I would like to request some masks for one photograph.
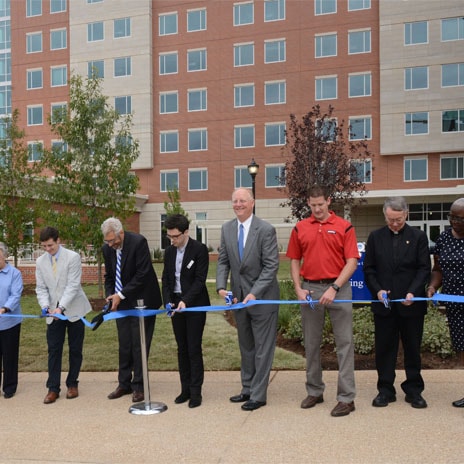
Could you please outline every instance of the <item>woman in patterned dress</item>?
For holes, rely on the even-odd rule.
[[[434,253],[434,265],[432,269],[432,273],[430,285],[426,291],[429,298],[441,287],[444,294],[457,295],[464,295],[464,198],[459,198],[452,204],[448,218],[452,227],[440,234],[436,242]],[[464,304],[460,303],[446,302],[446,311],[452,344],[460,356],[461,364],[464,364]],[[456,407],[464,407],[464,398],[451,403]]]

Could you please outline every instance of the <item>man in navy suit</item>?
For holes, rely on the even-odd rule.
[[[427,301],[410,301],[415,297],[425,297],[426,286],[430,278],[431,266],[427,235],[424,232],[409,226],[406,222],[408,207],[404,198],[400,197],[386,198],[383,209],[387,225],[371,233],[368,238],[364,262],[364,271],[366,283],[373,297],[381,302],[373,302],[371,307],[374,314],[375,336],[375,356],[378,375],[377,388],[379,392],[371,404],[375,407],[384,407],[396,400],[396,391],[394,385],[396,363],[400,338],[403,345],[406,380],[400,385],[406,395],[405,400],[415,408],[424,408],[428,406],[422,395],[424,383],[421,373],[421,346],[425,316],[427,308]],[[380,301],[387,297],[392,300],[404,298],[404,302],[392,302],[389,307]]]
[[[173,245],[166,247],[164,258],[164,266],[162,278],[162,292],[165,305],[170,304],[175,310],[172,315],[172,325],[178,348],[178,361],[181,386],[181,394],[175,398],[175,403],[180,404],[189,400],[189,408],[199,407],[202,401],[201,390],[204,378],[204,368],[202,352],[202,339],[206,318],[206,311],[182,311],[183,309],[199,306],[210,306],[210,301],[206,285],[209,263],[209,255],[207,247],[203,244],[189,237],[189,221],[183,214],[174,214],[166,218],[165,224],[167,235]]]
[[[147,241],[142,235],[125,231],[119,219],[112,217],[104,221],[101,228],[105,243],[102,249],[105,265],[105,288],[106,300],[111,303],[111,311],[134,309],[137,305],[137,300],[143,300],[146,307],[150,309],[158,309],[162,304],[160,290],[156,274],[151,261],[151,257]],[[119,359],[118,388],[107,396],[110,400],[132,393],[133,402],[139,402],[144,400],[142,365],[139,322],[137,317],[125,317],[116,320],[119,345]],[[145,328],[146,352],[148,356],[154,331],[156,316],[145,317]],[[120,254],[120,283],[118,278],[117,267],[118,254]]]

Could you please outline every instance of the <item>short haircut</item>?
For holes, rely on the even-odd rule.
[[[105,236],[109,233],[112,232],[116,235],[123,231],[123,227],[121,221],[118,219],[114,217],[110,217],[103,222],[101,226],[101,230],[104,237]]]
[[[183,233],[187,230],[189,229],[189,221],[186,216],[185,216],[181,214],[174,214],[167,217],[164,223],[164,225],[167,230],[176,229]]]
[[[308,193],[308,198],[312,197],[313,198],[317,198],[322,196],[326,201],[330,196],[330,195],[328,191],[325,187],[318,185],[314,185],[309,188]]]
[[[394,211],[408,211],[408,205],[404,197],[399,196],[397,197],[389,197],[385,200],[383,208],[383,212],[385,213],[387,208],[389,208],[393,210]]]
[[[42,242],[49,241],[47,240],[51,239],[56,242],[57,241],[59,237],[59,233],[58,229],[55,228],[50,226],[47,226],[40,231],[39,237],[39,241]]]

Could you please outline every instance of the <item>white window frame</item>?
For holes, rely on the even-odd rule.
[[[350,165],[355,167],[356,171],[360,178],[355,180],[367,184],[372,184],[372,160],[369,158],[367,158],[363,160],[355,159],[350,159]],[[358,172],[362,169],[362,173]]]
[[[103,79],[105,76],[105,64],[104,60],[90,60],[92,61],[88,61],[87,65],[88,77],[90,78],[92,75],[93,69],[95,68],[97,72],[97,77]],[[99,71],[102,71],[102,75],[99,74]],[[101,64],[101,68],[100,70],[100,66]],[[98,64],[98,66],[95,65]]]
[[[251,188],[252,186],[252,179],[247,166],[235,166],[234,169],[234,184],[235,188]]]
[[[362,10],[371,9],[371,0],[348,0],[348,11],[357,11]]]
[[[113,21],[113,38],[116,40],[131,37],[131,18],[129,17],[125,17],[121,18],[115,18]],[[121,28],[122,36],[119,32],[119,28]],[[116,36],[117,32],[118,30],[118,36],[117,34]]]
[[[87,42],[90,42],[88,43],[94,42],[103,41],[105,37],[104,30],[104,22],[102,21],[94,21],[96,22],[88,23],[87,28]],[[101,38],[94,38],[97,34],[97,33],[101,33]],[[101,31],[99,30],[100,28],[101,26]]]
[[[285,176],[285,164],[266,164],[265,169],[265,188],[281,188],[286,186],[285,178],[282,182],[282,176]],[[278,176],[272,175],[270,171],[276,169],[280,172]]]
[[[330,76],[317,76],[315,79],[315,101],[338,99],[338,76],[334,75]],[[335,95],[326,96],[325,93],[328,90],[324,90],[324,83],[328,83],[331,82],[335,82]]]
[[[464,179],[464,154],[457,154],[453,155],[440,155],[440,180],[453,180]],[[453,171],[455,171],[456,175],[452,177],[444,177],[443,170],[443,164],[445,160],[454,160],[454,165]]]
[[[41,68],[37,68],[35,69],[28,69],[27,72],[27,90],[43,89],[43,69]],[[40,74],[40,85],[34,86],[36,85],[33,85],[38,74]]]
[[[116,78],[122,78],[127,77],[132,75],[132,63],[131,56],[125,56],[123,57],[118,57],[114,58],[113,65],[113,77]],[[124,64],[124,74],[116,74],[118,65],[121,65],[119,64]]]
[[[405,113],[405,117],[404,122],[405,122],[404,135],[407,136],[419,136],[428,135],[429,133],[429,127],[430,123],[429,112],[427,111],[417,111],[415,112],[409,112]],[[425,132],[413,132],[414,126],[414,122],[409,122],[410,126],[407,125],[409,117],[413,118],[413,115],[427,115],[427,131]],[[410,132],[409,134],[407,128],[410,127]]]
[[[278,81],[269,81],[264,83],[264,99],[265,105],[269,105],[286,104],[286,80],[280,80]],[[275,86],[278,92],[277,91],[279,97],[277,101],[271,101],[268,97],[268,90],[270,93]]]
[[[441,87],[444,88],[451,87],[464,86],[464,62],[462,63],[457,63],[441,64]],[[457,75],[452,78],[456,77],[456,82],[448,85],[444,85],[445,70],[452,66],[456,66],[456,70],[452,73]],[[449,78],[448,76],[448,80],[452,80]]]
[[[419,45],[428,44],[429,31],[428,30],[428,21],[416,21],[412,22],[408,22],[404,24],[404,46],[412,46]],[[417,37],[420,33],[420,31],[416,30],[418,27],[422,27],[425,23],[426,29],[426,40],[422,41]]]
[[[234,44],[234,67],[250,66],[254,66],[254,42],[250,42],[246,43]],[[251,62],[244,62],[244,57],[242,56],[244,52],[249,52],[247,51],[251,50],[251,58],[252,58]]]
[[[233,6],[233,26],[242,26],[254,24],[254,1],[246,1],[248,2],[235,3]],[[249,12],[248,10],[251,6],[251,18],[247,18],[246,16]]]
[[[173,52],[169,52],[161,53],[159,55],[159,75],[168,75],[177,74],[178,72],[178,51],[171,51]],[[176,67],[175,71],[169,72],[162,72],[163,68],[166,68],[166,60],[164,60],[168,57],[174,57],[175,55],[176,63]]]
[[[208,151],[208,132],[207,128],[188,128],[188,152],[203,151]],[[192,148],[191,144],[194,142],[193,139],[194,136],[199,136],[200,143],[199,148]]]
[[[371,29],[352,30],[348,31],[348,55],[371,53],[372,48],[371,43],[372,39],[371,38]],[[362,49],[359,51],[352,51],[352,40],[358,37],[358,34],[362,36]]]
[[[201,88],[199,89],[188,89],[187,92],[187,96],[188,112],[205,111],[207,110],[207,89],[205,88]],[[195,94],[199,94],[199,99],[200,105],[198,108],[192,109],[192,107],[193,107],[191,98]],[[204,108],[203,105],[203,99],[204,101]]]
[[[441,41],[444,42],[451,41],[464,40],[464,17],[460,16],[461,17],[450,18],[446,18],[441,20]],[[445,38],[445,33],[449,34],[445,27],[445,24],[447,24],[455,30],[456,36],[451,37],[449,38]],[[451,24],[455,22],[457,24]]]
[[[67,65],[62,65],[60,66],[52,66],[50,69],[50,86],[53,87],[58,87],[67,86],[68,81],[67,80],[67,75],[68,71],[67,69]],[[54,83],[54,81],[56,82],[58,83]]]
[[[179,104],[178,91],[177,90],[173,91],[159,92],[159,114],[171,114],[179,112]],[[173,111],[167,109],[171,107],[174,100],[175,100],[175,108]]]
[[[201,48],[199,49],[195,49],[187,50],[187,72],[199,72],[207,70],[207,48]],[[199,64],[198,67],[191,66],[198,61]]]
[[[329,33],[319,34],[315,35],[314,43],[315,49],[315,58],[320,58],[333,57],[337,56],[338,51],[337,38],[337,32],[333,33]],[[335,51],[326,51],[326,48],[332,48],[334,38],[335,40]]]
[[[404,69],[404,91],[423,90],[429,88],[429,66],[418,66],[416,67],[408,67]],[[424,85],[417,83],[423,81],[423,74],[425,70],[425,77],[426,81]]]
[[[265,123],[265,135],[264,140],[266,148],[267,147],[280,146],[284,146],[286,142],[286,123],[283,121],[279,122],[269,122]],[[277,143],[269,143],[268,136],[268,130],[274,129],[278,128],[278,137]]]
[[[255,83],[242,83],[234,85],[234,108],[251,107],[255,106]],[[251,89],[252,95],[252,101],[249,105],[243,102],[244,98],[243,93],[244,90],[250,91]]]
[[[203,31],[207,30],[207,12],[206,8],[198,8],[200,9],[187,10],[187,32],[196,32]],[[190,21],[194,19],[194,18],[192,17],[196,15],[199,15],[199,24],[200,24],[198,28],[194,28],[190,27]],[[195,18],[196,21],[198,19],[196,18]]]
[[[281,39],[264,40],[264,63],[267,64],[281,62],[286,62],[286,38],[279,38]]]
[[[121,96],[115,96],[114,99],[114,108],[119,114],[123,115],[132,113],[132,97],[129,95],[123,95]],[[118,110],[119,102],[121,102],[124,107],[124,111],[122,112]]]
[[[208,189],[208,169],[206,168],[189,168],[188,171],[188,190],[193,192],[198,191],[207,191]],[[192,175],[200,175],[200,188],[192,188]]]
[[[36,152],[36,148],[42,150],[43,146],[43,142],[41,141],[33,141],[27,143],[28,153],[28,161],[31,162],[36,162],[41,160],[40,156],[36,158],[34,155]]]
[[[50,0],[50,14],[56,14],[60,13],[68,11],[67,10],[67,0]]]
[[[405,157],[403,161],[403,178],[404,182],[422,182],[428,180],[428,157]],[[425,178],[414,178],[414,173],[418,173],[417,167],[414,167],[414,164],[420,162],[425,162]],[[407,172],[410,174],[407,176]]]
[[[332,14],[336,14],[337,12],[337,0],[315,0],[314,3],[314,13],[316,16],[323,15]],[[322,10],[327,9],[326,12]]]
[[[43,50],[43,35],[42,31],[38,31],[38,32],[27,33],[26,36],[26,54],[41,53]],[[34,45],[34,38],[40,38],[40,49],[35,50],[32,46]]]
[[[349,74],[348,78],[349,88],[348,94],[350,98],[357,98],[371,96],[372,94],[372,76],[371,72],[364,72],[358,73]],[[353,93],[355,87],[353,81],[361,78],[363,78],[363,82],[362,85],[363,91],[362,93],[354,94]]]
[[[66,102],[53,102],[55,103],[51,103],[50,112],[50,118],[53,123],[60,122],[54,117],[56,110],[61,110],[59,111],[65,115],[66,115],[68,103]]]
[[[286,19],[286,0],[264,0],[264,22],[282,21]]]
[[[41,16],[42,14],[42,0],[26,0],[26,18]]]
[[[455,134],[460,132],[464,132],[464,108],[458,108],[454,109],[442,110],[441,123],[441,130],[442,134]],[[455,125],[456,130],[450,130],[444,131],[444,117],[446,113],[450,113],[451,112],[457,112],[456,119],[454,119]],[[447,119],[448,121],[451,119]]]
[[[167,130],[165,131],[160,131],[160,153],[178,153],[179,151],[179,131],[177,130]],[[172,141],[167,139],[171,137],[175,137],[176,148],[173,150],[169,150],[167,149],[167,145],[171,143]],[[164,144],[164,148],[163,150],[163,146]]]
[[[358,116],[349,116],[349,124],[350,130],[349,139],[350,141],[361,140],[372,140],[372,115],[360,115]],[[364,134],[361,136],[354,132],[352,127],[354,121],[362,121],[363,129]]]
[[[66,49],[67,47],[67,29],[65,28],[60,28],[62,29],[50,30],[50,50],[59,50]],[[54,38],[54,37],[59,39],[60,45],[61,46],[55,47],[53,46]]]
[[[36,126],[43,125],[44,116],[43,113],[43,105],[39,104],[41,105],[28,105],[27,108],[27,126]],[[36,118],[40,118],[40,122],[36,122]]]
[[[163,170],[161,171],[160,172],[160,192],[165,192],[179,189],[179,171],[177,170]],[[167,185],[169,184],[167,176],[171,176],[171,175],[175,177],[175,182],[173,182],[173,185]],[[163,187],[164,184],[164,189]]]
[[[234,149],[255,148],[255,128],[254,124],[246,124],[242,125],[234,125]],[[252,135],[253,141],[251,145],[243,145],[242,139],[250,135]],[[250,134],[245,134],[242,132],[246,131],[248,132],[251,128]]]
[[[174,11],[170,12],[159,14],[158,27],[159,36],[163,36],[174,35],[178,34],[178,13],[177,11]],[[175,30],[174,28],[171,32],[171,28],[167,33],[166,30],[166,19],[169,19],[175,19]],[[169,25],[170,29],[171,25]]]

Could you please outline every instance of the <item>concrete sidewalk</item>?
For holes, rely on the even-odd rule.
[[[253,412],[242,411],[239,405],[228,402],[229,396],[240,392],[239,372],[206,372],[202,406],[190,410],[186,404],[176,405],[173,400],[179,392],[178,372],[150,372],[151,401],[166,403],[168,411],[152,415],[135,415],[128,412],[131,402],[130,395],[111,401],[105,397],[116,387],[117,373],[82,373],[80,379],[80,398],[65,400],[65,394],[54,404],[44,405],[46,373],[20,373],[18,393],[11,399],[0,398],[1,423],[0,428],[1,444],[0,463],[218,463],[224,464],[247,463],[402,463],[462,463],[464,459],[462,445],[464,429],[464,410],[452,407],[450,402],[464,396],[464,370],[436,370],[423,372],[426,385],[424,395],[430,407],[417,411],[404,401],[404,395],[398,392],[398,401],[385,408],[372,408],[371,402],[376,393],[376,373],[372,371],[356,371],[357,390],[356,411],[346,417],[334,418],[329,415],[335,403],[337,372],[323,372],[326,383],[325,402],[305,411],[298,406],[305,395],[303,371],[286,371],[272,372],[267,406]],[[403,373],[398,371],[397,386],[403,379]]]

